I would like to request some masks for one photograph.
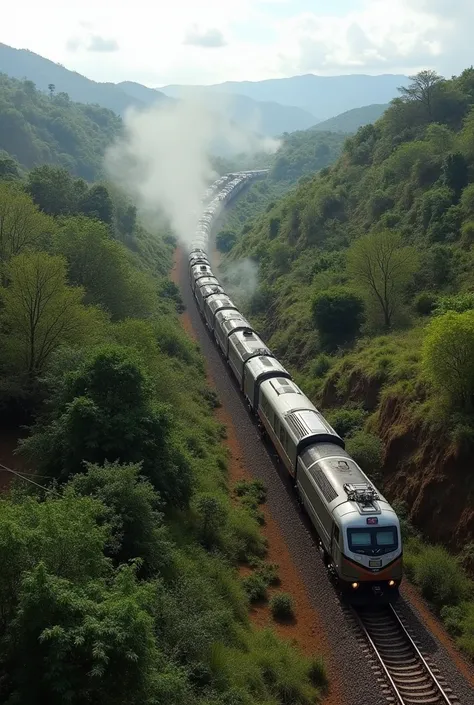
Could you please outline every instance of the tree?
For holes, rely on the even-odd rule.
[[[39,207],[44,212],[51,215],[66,215],[77,212],[77,195],[75,189],[74,179],[66,169],[56,167],[48,165],[42,165],[31,170],[28,176],[27,189],[34,201]]]
[[[474,311],[470,310],[463,313],[450,311],[432,320],[427,329],[423,346],[422,360],[425,371],[433,386],[450,400],[453,405],[462,407],[468,411],[472,411],[474,403]]]
[[[350,249],[348,255],[348,265],[349,271],[355,282],[375,304],[382,314],[385,328],[390,328],[401,301],[405,289],[418,267],[418,259],[416,251],[410,247],[404,246],[400,235],[392,231],[382,231],[370,233],[356,240]]]
[[[432,116],[434,94],[437,87],[444,81],[443,77],[439,75],[433,70],[424,70],[415,75],[410,77],[411,84],[407,87],[397,88],[406,102],[418,102],[423,105],[430,120]]]
[[[323,346],[333,350],[342,344],[352,341],[357,335],[364,320],[364,302],[355,292],[343,287],[334,287],[317,294],[313,300],[312,307],[313,320],[318,331]]]
[[[78,343],[92,322],[87,315],[87,310],[82,304],[83,290],[79,288],[71,288],[66,285],[66,261],[61,257],[41,253],[24,253],[12,258],[5,271],[9,286],[2,291],[3,304],[2,321],[4,328],[9,334],[7,340],[12,363],[33,378],[42,372],[52,353],[64,342]]]
[[[80,212],[89,217],[96,218],[110,225],[113,220],[114,212],[112,200],[106,187],[100,184],[98,184],[91,187],[89,191],[84,194],[78,205]]]
[[[456,152],[447,155],[443,163],[442,170],[442,180],[445,185],[453,191],[457,201],[463,189],[467,186],[469,178],[468,171],[468,165],[462,153]]]
[[[152,400],[152,387],[144,366],[136,352],[116,345],[109,345],[91,349],[77,371],[64,374],[63,378],[55,380],[50,401],[53,411],[39,420],[32,430],[31,436],[22,443],[22,451],[44,472],[64,480],[70,476],[83,471],[85,461],[96,464],[119,461],[123,463],[143,463],[143,474],[147,476],[166,504],[181,507],[186,506],[191,490],[191,471],[180,445],[174,440],[172,411],[167,405],[155,405]]]
[[[17,180],[21,178],[20,171],[20,166],[16,160],[11,157],[5,152],[0,152],[0,180],[9,181],[13,181]]]
[[[10,258],[27,250],[40,246],[55,230],[55,223],[51,218],[40,212],[38,208],[34,205],[30,197],[13,184],[0,182],[0,264],[8,262]]]
[[[85,304],[100,304],[115,320],[143,313],[148,315],[153,311],[154,300],[145,283],[140,287],[134,285],[135,274],[129,262],[125,248],[111,238],[109,230],[105,224],[83,216],[79,216],[62,220],[54,243],[55,251],[66,257],[68,264],[68,277],[71,284],[83,287],[85,291]]]
[[[139,583],[136,579],[133,566],[122,566],[107,586],[104,581],[90,581],[82,586],[53,574],[40,562],[31,572],[25,574],[18,597],[17,613],[10,627],[6,643],[8,670],[12,683],[14,696],[10,701],[31,705],[38,703],[81,705],[85,703],[101,703],[105,705],[136,705],[147,702],[167,702],[160,692],[157,664],[161,662],[154,635],[153,608],[156,591],[152,583]]]
[[[52,100],[55,92],[55,86],[53,83],[49,83],[51,84],[48,84],[48,88],[50,96],[51,101]]]
[[[216,246],[219,251],[224,253],[228,253],[236,243],[237,237],[235,232],[231,230],[222,230],[217,234],[216,239]]]
[[[106,508],[107,517],[115,539],[109,550],[117,564],[126,563],[137,558],[144,560],[139,572],[141,577],[151,577],[163,572],[171,563],[170,549],[171,545],[167,530],[163,525],[163,516],[159,511],[161,503],[159,495],[155,492],[150,482],[141,476],[141,464],[122,465],[118,462],[106,463],[103,467],[87,464],[87,474],[81,473],[75,476],[67,486],[81,496],[93,496],[100,500]]]

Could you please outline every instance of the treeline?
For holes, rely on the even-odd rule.
[[[217,401],[206,385],[203,361],[196,347],[181,330],[176,313],[182,307],[176,287],[167,279],[172,250],[169,237],[149,235],[138,223],[134,209],[104,184],[90,187],[53,167],[34,169],[25,180],[0,181],[0,380],[2,422],[28,423],[30,431],[18,449],[25,465],[30,468],[0,500],[0,700],[4,703],[98,704],[243,705],[317,702],[326,676],[319,660],[305,659],[289,644],[279,640],[272,631],[255,631],[249,626],[247,589],[235,570],[240,561],[263,561],[266,549],[253,506],[228,491],[223,427],[212,416]]]
[[[349,449],[373,478],[385,485],[391,496],[408,502],[411,517],[435,540],[443,542],[460,553],[448,572],[445,561],[423,562],[427,583],[441,584],[454,611],[448,619],[451,630],[474,655],[472,584],[459,577],[460,564],[472,572],[472,473],[467,469],[474,445],[474,69],[469,69],[449,81],[428,70],[417,74],[376,124],[365,126],[345,142],[340,159],[262,212],[243,227],[229,256],[228,265],[246,257],[258,265],[259,285],[246,309],[272,348],[295,373],[299,381],[347,439]],[[425,489],[426,471],[434,478],[444,472],[443,495],[436,500],[436,488]],[[448,503],[456,512],[446,513]]]
[[[5,151],[27,169],[46,163],[63,167],[73,174],[91,182],[101,177],[104,152],[106,148],[120,132],[122,123],[120,118],[111,111],[96,105],[85,105],[71,101],[66,92],[55,93],[55,86],[51,84],[49,95],[37,90],[34,83],[28,80],[20,81],[0,73],[0,152]]]

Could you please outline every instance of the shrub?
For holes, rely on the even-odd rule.
[[[316,295],[312,304],[313,321],[319,333],[322,345],[329,349],[334,349],[343,344],[353,341],[359,332],[364,319],[364,302],[358,294],[344,287],[333,287]]]
[[[367,474],[374,480],[379,475],[379,471],[382,463],[383,453],[383,445],[380,439],[373,434],[363,432],[359,431],[347,441],[346,447],[347,451]]]
[[[331,367],[331,359],[327,354],[321,353],[312,363],[310,369],[311,374],[316,377],[321,377],[327,373]]]
[[[322,689],[323,691],[327,689],[328,685],[328,679],[325,664],[323,658],[319,657],[320,658],[314,658],[311,662],[308,674],[310,680],[313,685],[317,687]]]
[[[224,253],[228,253],[232,248],[235,244],[237,239],[237,235],[234,231],[230,230],[223,230],[218,233],[216,237],[216,247],[220,252]]]
[[[453,405],[471,409],[474,398],[474,311],[467,311],[463,313],[449,312],[433,319],[428,326],[423,346],[422,359],[424,368],[429,379],[435,388],[446,396]]]
[[[412,558],[413,581],[419,586],[424,597],[434,605],[438,612],[446,605],[455,605],[468,595],[469,582],[465,576],[456,558],[452,556],[442,546],[423,546]]]
[[[274,563],[269,563],[259,560],[256,566],[257,569],[256,572],[264,581],[267,586],[279,584],[280,580],[278,574],[278,570],[279,566]]]
[[[270,607],[272,614],[275,619],[288,619],[292,617],[294,613],[294,609],[292,597],[288,594],[284,593],[277,593],[270,599]]]
[[[422,292],[415,297],[413,306],[416,313],[421,316],[427,316],[432,313],[437,301],[438,297],[434,293],[430,292]]]
[[[263,482],[259,480],[241,480],[235,484],[235,493],[240,497],[249,496],[259,504],[263,503],[266,498],[266,488]]]
[[[251,602],[256,602],[265,600],[267,596],[267,585],[263,577],[257,573],[253,573],[242,579],[243,586],[248,597]]]
[[[364,423],[367,413],[364,409],[338,409],[332,411],[327,414],[327,418],[329,422],[340,436],[344,438],[361,429]]]

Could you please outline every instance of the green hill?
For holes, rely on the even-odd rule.
[[[49,96],[36,89],[32,81],[20,81],[0,74],[0,150],[4,150],[13,157],[24,167],[28,168],[45,163],[58,165],[67,168],[70,172],[87,180],[92,181],[100,176],[104,151],[121,129],[121,119],[111,111],[96,105],[85,105],[72,102],[66,93],[59,93]]]
[[[225,216],[222,227],[234,231],[235,237],[245,223],[248,229],[248,220],[259,213],[296,185],[299,179],[308,178],[315,173],[333,163],[340,155],[345,139],[345,135],[327,132],[317,132],[311,129],[283,135],[281,145],[274,155],[261,154],[250,158],[246,156],[221,163],[217,161],[216,165],[222,173],[237,168],[271,168],[266,180],[256,182],[238,199],[233,207]]]
[[[474,534],[472,457],[474,449],[474,72],[472,68],[446,82],[431,72],[422,72],[374,125],[367,125],[346,141],[338,162],[305,181],[249,223],[223,265],[224,275],[234,263],[248,258],[258,265],[259,287],[247,301],[236,288],[235,296],[275,353],[294,373],[298,381],[346,440],[348,450],[395,504],[404,520],[406,571],[445,620],[462,647],[474,658],[473,601],[472,584],[460,570],[460,564],[473,576],[472,545]],[[426,548],[407,522],[413,521],[429,540],[448,547]],[[447,551],[459,553],[454,560]]]
[[[96,104],[109,109],[120,115],[124,114],[125,110],[132,105],[139,108],[144,106],[144,102],[133,94],[133,84],[127,84],[128,90],[123,90],[121,86],[111,83],[102,83],[96,82],[26,49],[15,49],[0,42],[0,71],[11,77],[22,80],[26,78],[34,83],[39,90],[47,92],[49,85],[53,84],[57,93],[64,92],[68,94],[71,100],[87,104]],[[156,98],[166,101],[170,100],[160,92],[155,91]]]
[[[355,133],[361,127],[373,123],[380,118],[389,106],[388,104],[375,104],[353,109],[317,124],[312,129],[316,131],[339,132],[348,134]]]

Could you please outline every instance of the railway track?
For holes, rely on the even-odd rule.
[[[353,613],[358,624],[375,655],[384,676],[388,681],[393,694],[388,700],[405,705],[459,705],[460,702],[446,685],[442,683],[421,653],[393,607],[386,606],[377,608],[354,608]]]

